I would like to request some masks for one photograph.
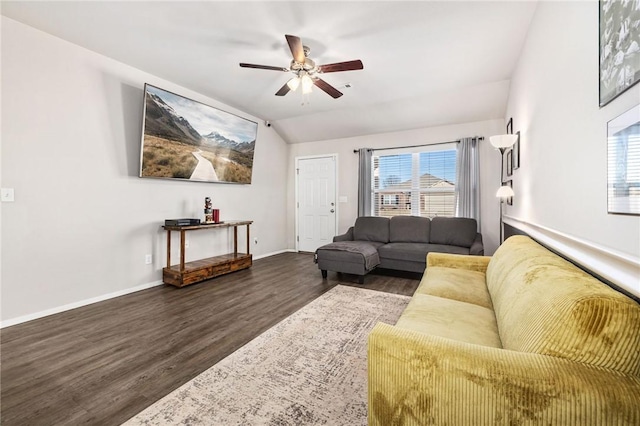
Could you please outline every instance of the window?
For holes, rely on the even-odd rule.
[[[403,215],[410,215],[428,217],[444,216],[453,217],[455,212],[456,144],[452,143],[434,146],[425,146],[409,151],[405,149],[374,150],[372,157],[372,215],[388,217]]]
[[[614,133],[610,132],[608,139],[608,209],[609,213],[640,214],[640,123],[634,123],[625,128]]]
[[[399,196],[397,195],[383,194],[382,197],[382,204],[385,205],[390,205],[397,206],[399,202]]]

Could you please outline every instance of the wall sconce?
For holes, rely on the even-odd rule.
[[[500,165],[501,173],[501,185],[496,193],[496,197],[500,198],[500,245],[503,241],[503,203],[509,198],[514,196],[514,192],[511,186],[506,184],[504,180],[504,155],[507,149],[511,148],[516,143],[518,136],[513,134],[513,120],[511,117],[507,125],[507,134],[492,136],[490,138],[490,144],[501,152],[501,161]]]

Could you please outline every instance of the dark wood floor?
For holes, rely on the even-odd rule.
[[[323,280],[310,254],[286,253],[255,261],[252,268],[180,289],[167,286],[160,286],[0,330],[1,347],[0,416],[1,425],[119,425],[154,402],[207,369],[246,343],[336,285],[343,284],[408,295],[413,294],[419,282],[417,274],[393,274],[383,271],[368,275],[364,286],[357,284],[357,277],[329,272],[328,280]]]

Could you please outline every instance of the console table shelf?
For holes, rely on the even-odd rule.
[[[167,267],[163,268],[163,283],[181,287],[235,271],[252,267],[252,256],[249,252],[250,233],[249,228],[253,221],[228,221],[223,223],[180,226],[166,226],[162,227],[167,231]],[[209,229],[224,229],[233,227],[234,233],[233,242],[234,252],[203,259],[185,262],[185,251],[186,231]],[[180,232],[180,264],[171,265],[171,231]],[[238,253],[238,226],[246,226],[246,253]]]

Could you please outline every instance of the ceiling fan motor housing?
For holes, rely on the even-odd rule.
[[[306,56],[304,63],[299,63],[294,60],[291,61],[290,68],[293,71],[297,71],[304,70],[308,72],[316,69],[316,65],[314,61]]]

